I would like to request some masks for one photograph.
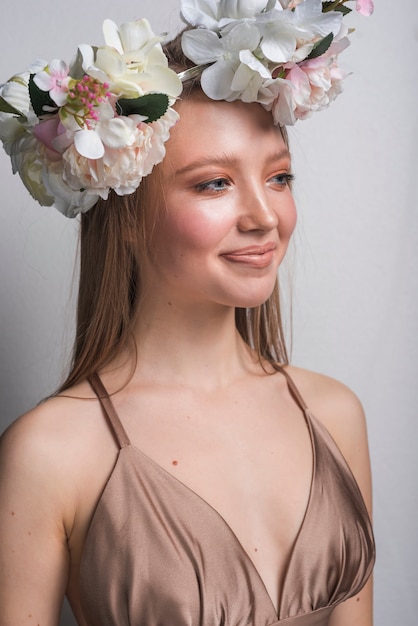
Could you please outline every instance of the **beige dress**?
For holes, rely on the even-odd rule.
[[[90,382],[101,402],[104,414],[120,448],[118,458],[93,515],[83,552],[80,576],[82,604],[88,626],[326,626],[336,605],[358,593],[370,576],[375,556],[372,528],[359,488],[339,449],[327,431],[308,409],[287,373],[283,371],[293,397],[304,413],[311,440],[314,461],[308,506],[288,565],[280,595],[280,605],[277,612],[257,570],[232,530],[218,512],[196,493],[131,444],[98,376],[93,376]]]

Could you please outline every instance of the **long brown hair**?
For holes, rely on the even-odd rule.
[[[59,391],[65,390],[107,365],[131,344],[136,349],[133,334],[134,323],[142,293],[143,270],[149,258],[151,234],[158,218],[156,207],[161,201],[158,167],[144,179],[135,194],[120,197],[112,192],[107,200],[99,200],[91,210],[81,216],[80,235],[80,273],[75,343],[70,371]],[[268,362],[275,371],[280,366],[289,362],[282,319],[279,286],[277,279],[273,292],[266,302],[254,309],[236,308],[235,320],[237,329],[245,342],[254,349],[261,364]],[[164,46],[170,67],[179,72],[191,67],[192,63],[184,55],[181,48],[181,34]],[[195,78],[186,82],[181,97],[198,97],[202,93],[199,80]],[[288,142],[286,130],[281,130],[286,146]]]

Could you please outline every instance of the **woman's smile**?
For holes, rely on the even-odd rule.
[[[273,262],[276,248],[277,248],[276,244],[272,242],[269,242],[260,246],[250,246],[228,252],[221,254],[221,257],[231,262],[255,268],[259,268],[262,269],[268,267]]]

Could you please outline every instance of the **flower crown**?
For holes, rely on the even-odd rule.
[[[80,45],[71,66],[60,60],[34,62],[24,73],[15,75],[0,87],[0,139],[7,154],[11,157],[13,173],[18,172],[29,193],[43,206],[53,206],[70,218],[88,210],[101,198],[106,199],[112,188],[119,196],[134,193],[140,183],[165,156],[165,143],[179,116],[172,106],[182,90],[182,81],[199,76],[203,93],[215,100],[258,102],[271,111],[276,124],[288,125],[326,107],[341,91],[341,83],[346,74],[337,65],[338,54],[348,46],[348,30],[342,23],[342,17],[352,10],[345,5],[348,0],[182,0],[181,14],[188,27],[182,36],[182,51],[196,66],[179,74],[170,69],[161,45],[162,37],[156,36],[145,19],[124,24],[119,29],[111,20],[105,20],[103,27],[106,46]],[[369,16],[373,10],[373,0],[356,0],[356,10]]]

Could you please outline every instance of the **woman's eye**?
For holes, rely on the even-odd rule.
[[[294,175],[293,175],[289,173],[280,173],[282,174],[278,174],[271,179],[274,183],[279,185],[283,187],[289,185],[294,179]]]
[[[216,192],[223,191],[229,186],[229,180],[222,178],[211,180],[206,182],[200,183],[195,186],[195,188],[198,192],[202,192],[207,190]]]

